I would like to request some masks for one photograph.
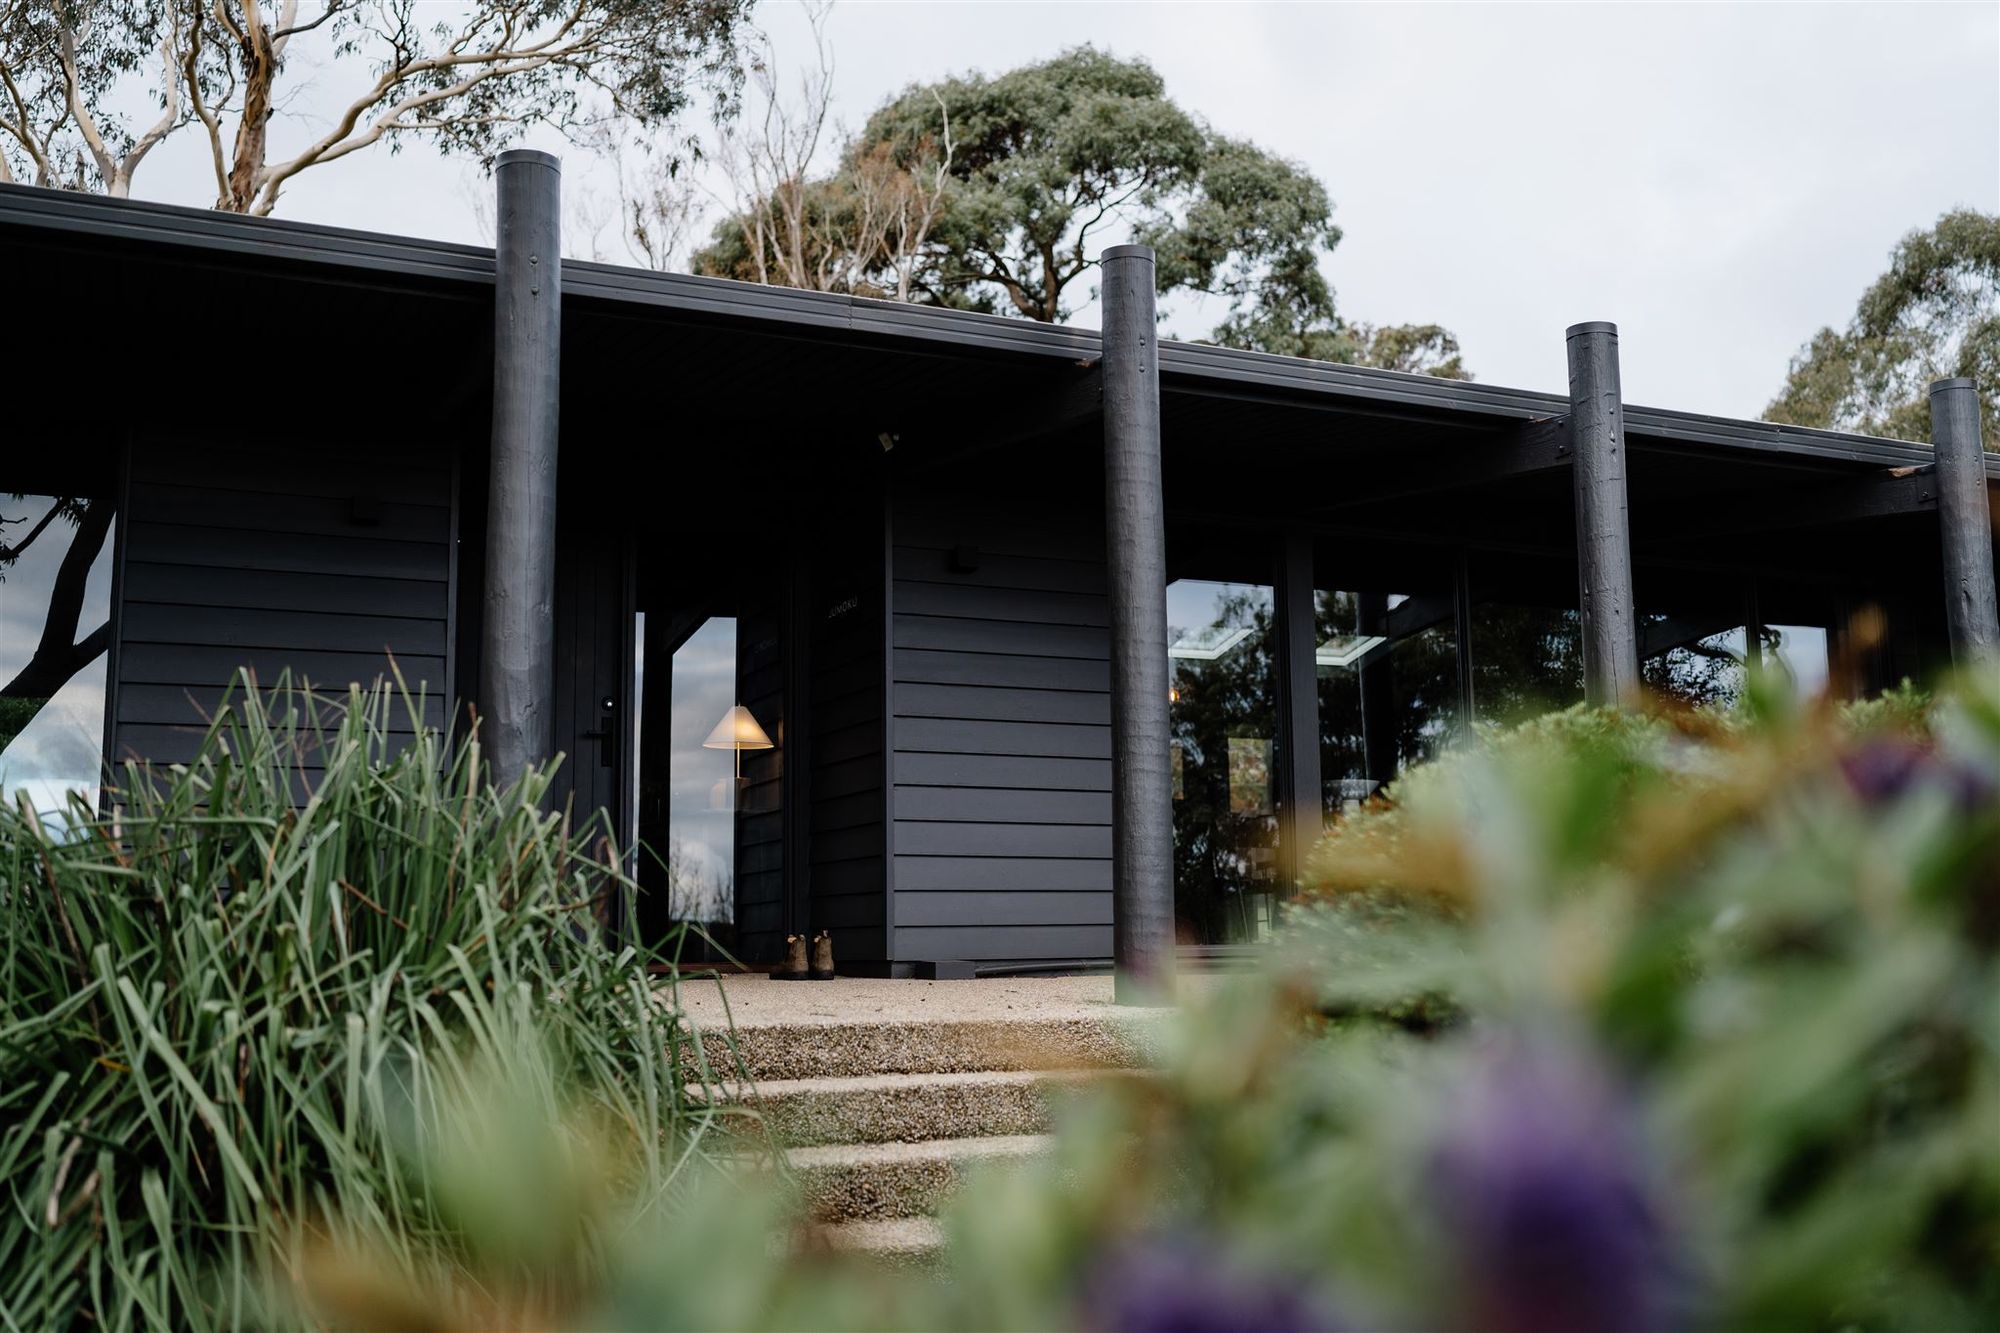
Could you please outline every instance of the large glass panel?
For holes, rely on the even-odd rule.
[[[1574,563],[1500,552],[1473,552],[1470,556],[1472,696],[1479,720],[1509,722],[1570,706],[1583,700],[1583,667]]]
[[[1460,691],[1452,593],[1449,586],[1429,592],[1319,591],[1316,595],[1316,657],[1323,805],[1329,815],[1367,798],[1408,765],[1432,757],[1450,738],[1460,723]]]
[[[1277,800],[1278,744],[1273,591],[1270,585],[1181,579],[1171,582],[1167,592],[1176,906],[1181,939],[1198,944],[1235,943],[1263,938],[1270,932],[1279,886]]]
[[[1638,633],[1642,682],[1649,693],[1692,707],[1728,707],[1740,699],[1747,677],[1748,640],[1745,629],[1748,585],[1742,580],[1670,567],[1645,567],[1636,572],[1641,600]]]
[[[735,923],[737,777],[742,751],[726,745],[741,730],[732,714],[736,704],[737,632],[734,617],[712,617],[703,622],[672,654],[668,827],[667,845],[658,851],[664,863],[670,914],[673,920],[699,923],[715,932]],[[726,733],[720,743],[709,744],[719,728]]]
[[[1788,680],[1797,696],[1802,699],[1810,698],[1827,689],[1830,676],[1830,638],[1828,629],[1821,625],[1766,624],[1760,627],[1759,644],[1760,661],[1766,671],[1778,671]]]
[[[93,808],[98,803],[103,761],[114,515],[110,499],[80,495],[0,493],[0,799],[15,800],[23,791],[38,812],[56,818],[73,792]]]
[[[1746,677],[1746,635],[1742,626],[1704,633],[1704,626],[1663,615],[1641,616],[1641,677],[1648,691],[1693,707],[1728,707],[1740,699]]]

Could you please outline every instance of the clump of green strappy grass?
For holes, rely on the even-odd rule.
[[[440,1288],[440,1301],[485,1301],[506,1275],[471,1271],[456,1218],[421,1165],[475,1070],[616,1141],[624,1170],[616,1187],[651,1207],[673,1198],[673,1184],[702,1160],[708,1118],[682,1092],[701,1052],[649,981],[646,954],[605,942],[607,915],[630,887],[601,828],[543,809],[551,768],[497,791],[487,783],[478,745],[422,726],[420,702],[394,686],[331,700],[285,683],[267,694],[246,683],[216,714],[193,761],[164,769],[126,768],[103,815],[78,805],[56,820],[23,804],[0,808],[0,1305],[9,1327],[246,1327],[294,1317],[288,1294],[321,1254],[364,1251]],[[587,1236],[567,1261],[581,1271],[597,1261]]]

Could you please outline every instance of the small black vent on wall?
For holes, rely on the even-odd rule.
[[[978,547],[967,545],[958,545],[951,550],[948,567],[955,573],[970,573],[978,570],[980,562],[980,553]]]

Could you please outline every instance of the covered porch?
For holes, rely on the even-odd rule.
[[[510,222],[553,207],[554,171],[531,156],[502,165],[503,234],[495,251],[0,187],[0,241],[45,337],[76,338],[160,308],[181,312],[181,332],[124,391],[137,403],[175,403],[211,362],[224,302],[258,302],[302,362],[355,370],[308,420],[238,412],[147,412],[92,430],[87,448],[39,449],[26,490],[101,492],[118,510],[103,716],[106,759],[182,756],[236,666],[297,671],[332,687],[397,666],[428,693],[438,723],[478,716],[502,777],[555,754],[577,818],[600,808],[634,864],[642,936],[692,920],[737,959],[776,960],[788,934],[830,933],[843,971],[902,977],[1000,976],[1120,963],[1136,979],[1267,935],[1323,823],[1474,723],[1647,689],[1695,702],[1727,700],[1760,659],[1783,663],[1802,690],[1869,691],[1982,651],[1994,642],[1986,461],[1969,384],[1940,385],[1937,448],[1625,405],[1617,390],[1615,330],[1572,329],[1569,392],[1531,392],[1157,341],[1143,251],[1108,255],[1106,333],[580,263],[558,263]],[[59,406],[101,386],[47,384],[16,421],[44,441],[76,435]],[[384,328],[418,342],[416,376],[366,374]]]

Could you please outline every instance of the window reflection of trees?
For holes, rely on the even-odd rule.
[[[1474,706],[1480,721],[1511,721],[1571,706],[1583,699],[1584,687],[1579,614],[1574,608],[1482,603],[1473,606],[1472,665]]]
[[[1321,591],[1316,594],[1316,644],[1332,649],[1370,639],[1381,639],[1347,663],[1319,663],[1318,680],[1322,778],[1326,810],[1330,813],[1366,796],[1410,764],[1434,756],[1455,732],[1461,712],[1453,601],[1449,593],[1420,596],[1375,592]]]
[[[1170,627],[1170,639],[1196,638],[1216,643],[1233,630],[1248,632],[1211,661],[1178,656],[1173,661],[1171,717],[1174,755],[1174,844],[1177,912],[1183,934],[1201,943],[1227,942],[1253,936],[1258,908],[1247,896],[1275,890],[1277,828],[1274,784],[1277,742],[1273,607],[1269,588],[1239,585],[1215,585],[1218,591],[1209,625]]]
[[[106,498],[9,492],[0,502],[0,793],[26,790],[39,809],[54,810],[68,791],[94,801],[102,764],[106,656],[110,639],[109,555],[116,505]]]

